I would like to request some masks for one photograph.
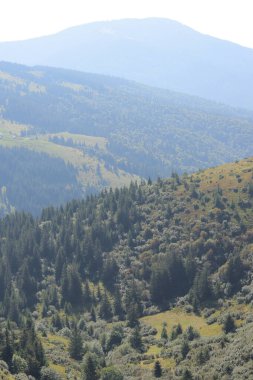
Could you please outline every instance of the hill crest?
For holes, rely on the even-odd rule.
[[[0,43],[0,60],[4,60],[33,65],[39,65],[52,66],[116,76],[155,86],[191,94],[236,106],[252,109],[253,100],[252,85],[253,50],[233,43],[202,34],[175,21],[151,18],[142,20],[132,19],[92,23],[70,28],[53,35],[24,41]]]

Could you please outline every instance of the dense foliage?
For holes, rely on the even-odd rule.
[[[9,205],[14,206],[16,210],[25,210],[31,212],[36,215],[40,213],[42,208],[51,205],[59,205],[71,199],[78,197],[82,194],[79,183],[77,182],[75,169],[70,165],[66,165],[63,160],[49,156],[45,154],[35,152],[24,149],[16,148],[10,149],[0,147],[0,188],[3,187],[2,196],[2,203],[6,206],[2,213],[5,214],[11,209]]]
[[[251,155],[253,154],[251,142],[253,124],[252,114],[194,97],[148,87],[116,78],[42,67],[31,68],[7,63],[0,63],[0,109],[4,118],[26,124],[34,127],[31,133],[60,132],[64,131],[95,136],[102,136],[108,139],[107,151],[95,150],[92,155],[101,157],[108,164],[145,177],[170,176],[172,169],[180,172],[196,170]]]
[[[6,336],[1,351],[1,356],[9,365],[10,370],[15,371],[10,364],[15,354],[26,360],[27,372],[38,376],[39,370],[46,364],[42,348],[37,340],[33,324],[27,312],[32,312],[35,319],[49,317],[52,331],[65,331],[69,339],[68,351],[71,358],[80,361],[84,355],[82,374],[84,380],[90,370],[96,378],[103,373],[104,378],[109,378],[114,371],[104,370],[106,355],[120,346],[127,335],[130,349],[142,356],[145,351],[143,332],[139,324],[139,317],[171,306],[177,302],[182,302],[198,312],[205,307],[217,307],[220,301],[228,299],[243,292],[243,286],[251,287],[252,245],[253,239],[252,228],[253,224],[251,187],[252,183],[252,159],[191,176],[180,177],[175,173],[171,179],[139,184],[133,182],[129,188],[106,191],[97,196],[89,196],[86,200],[72,201],[62,208],[45,208],[38,220],[25,213],[15,213],[4,218],[0,223],[0,311],[3,321],[8,320],[16,327],[11,329],[5,322],[2,332]],[[184,334],[181,325],[176,325],[169,336],[164,323],[160,341],[183,339],[180,349],[181,355],[186,361],[191,341],[198,338],[199,334],[190,327]],[[94,338],[94,325],[103,321],[124,321],[125,327],[116,324],[108,336],[103,338],[103,331],[98,332],[101,344],[100,348],[86,348],[80,331],[87,331],[90,340]],[[225,334],[235,332],[236,326],[232,317],[228,316],[223,323]],[[207,352],[200,350],[196,360],[201,363],[206,363],[209,357]],[[18,345],[8,343],[17,339],[11,337],[11,330],[20,337]],[[85,315],[89,315],[90,327],[86,327]],[[37,346],[28,350],[33,356],[30,360],[27,351],[31,344]],[[45,335],[45,327],[36,327]],[[32,337],[27,336],[27,323]],[[156,373],[157,378],[159,373],[157,364]]]

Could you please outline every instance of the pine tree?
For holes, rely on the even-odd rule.
[[[162,375],[162,370],[160,362],[158,360],[155,362],[154,369],[154,375],[156,378],[160,378]]]
[[[200,273],[197,274],[194,280],[194,282],[191,296],[195,301],[195,302],[199,303],[206,302],[212,295],[212,291],[209,280],[209,270],[207,266],[205,266]]]
[[[8,316],[10,320],[15,321],[19,326],[20,318],[20,312],[18,296],[16,293],[15,289],[12,288],[11,294],[9,307]]]
[[[92,307],[91,310],[90,315],[91,313],[91,320],[94,322],[96,322],[96,312],[94,307]]]
[[[83,342],[80,331],[78,330],[76,325],[73,326],[75,327],[73,327],[70,339],[69,347],[69,351],[70,357],[76,360],[81,360],[84,352],[83,347]]]
[[[84,305],[85,309],[89,310],[91,306],[92,302],[92,296],[90,288],[88,281],[85,281],[84,288],[83,297]]]
[[[116,281],[117,276],[119,271],[119,268],[115,259],[114,258],[106,260],[103,266],[102,277],[103,282],[107,289],[108,289],[111,291],[113,291]]]
[[[181,346],[181,352],[183,359],[185,359],[187,355],[190,350],[189,344],[188,344],[187,340],[184,339]]]
[[[127,310],[127,323],[129,327],[134,327],[138,325],[139,324],[138,315],[137,306],[133,304],[129,306]]]
[[[72,265],[67,267],[63,268],[63,273],[61,283],[61,289],[63,302],[72,304],[71,305],[71,306],[80,308],[83,304],[83,295],[81,279],[76,267]]]
[[[161,339],[165,339],[166,340],[168,339],[167,326],[166,322],[163,322],[163,325],[161,335]]]
[[[112,313],[112,309],[110,301],[108,296],[106,292],[105,292],[101,301],[100,310],[99,309],[99,314],[102,319],[109,320],[111,319],[113,314]]]
[[[114,315],[117,315],[121,321],[124,317],[124,312],[121,300],[121,295],[119,290],[118,287],[116,287],[114,295],[114,304],[113,302]]]
[[[183,380],[192,380],[193,378],[191,371],[187,369],[186,368],[183,374],[182,379]]]
[[[143,347],[142,338],[141,339],[140,328],[138,324],[134,329],[130,337],[130,343],[133,348],[139,351],[142,351]]]
[[[9,367],[11,367],[13,354],[14,354],[14,347],[9,328],[9,326],[7,326],[5,333],[5,340],[1,356],[3,360],[7,363]]]
[[[46,363],[44,352],[41,342],[37,336],[35,331],[33,322],[31,316],[28,316],[25,327],[22,332],[20,340],[20,351],[21,355],[27,362],[29,370],[29,374],[30,374],[36,378],[39,378],[40,374],[40,370]]]
[[[231,333],[229,332],[234,332],[236,328],[236,326],[234,320],[230,314],[228,314],[225,319],[223,325],[223,330],[225,333],[226,334]]]
[[[28,267],[28,265],[26,261],[21,268],[20,271],[18,279],[18,285],[19,289],[23,292],[24,296],[25,296],[26,306],[30,307],[33,306],[36,301],[36,297],[37,285],[35,280],[34,277],[32,277]]]
[[[82,380],[98,380],[97,367],[97,366],[96,362],[94,358],[91,354],[88,354],[85,360],[82,370]]]

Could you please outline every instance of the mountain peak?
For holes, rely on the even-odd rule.
[[[127,19],[90,23],[67,29],[54,35],[25,41],[4,43],[0,43],[0,59],[30,65],[40,65],[60,67],[76,70],[116,76],[136,81],[145,84],[165,88],[198,96],[236,106],[252,109],[253,99],[253,50],[235,44],[202,34],[176,21],[162,18],[149,18],[145,19]]]

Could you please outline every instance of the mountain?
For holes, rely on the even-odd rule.
[[[41,65],[61,67],[82,71],[117,76],[154,86],[191,94],[236,106],[253,109],[253,50],[196,32],[190,28],[172,20],[151,18],[142,20],[132,19],[87,24],[65,30],[54,35],[25,41],[0,43],[0,60],[10,61],[30,65]]]
[[[98,191],[105,187],[123,186],[141,178],[153,178],[169,176],[173,170],[179,173],[188,172],[253,155],[252,137],[253,129],[253,113],[221,105],[198,98],[160,89],[154,88],[117,78],[53,68],[32,67],[0,62],[0,155],[0,187],[7,187],[7,196],[11,205],[20,210],[27,210],[38,214],[42,208],[50,204],[60,204],[71,199]]]
[[[105,191],[98,195],[70,202],[65,207],[44,209],[40,218],[34,219],[30,214],[16,213],[0,220],[0,358],[0,371],[11,372],[8,378],[22,372],[41,380],[75,378],[86,380],[91,372],[94,379],[154,379],[154,369],[166,379],[177,380],[196,378],[243,380],[252,378],[252,345],[253,327],[252,316],[253,282],[252,270],[253,258],[253,157],[244,160],[182,176],[174,174],[172,178],[139,184],[133,183],[127,188]],[[20,373],[17,378],[27,379]]]

